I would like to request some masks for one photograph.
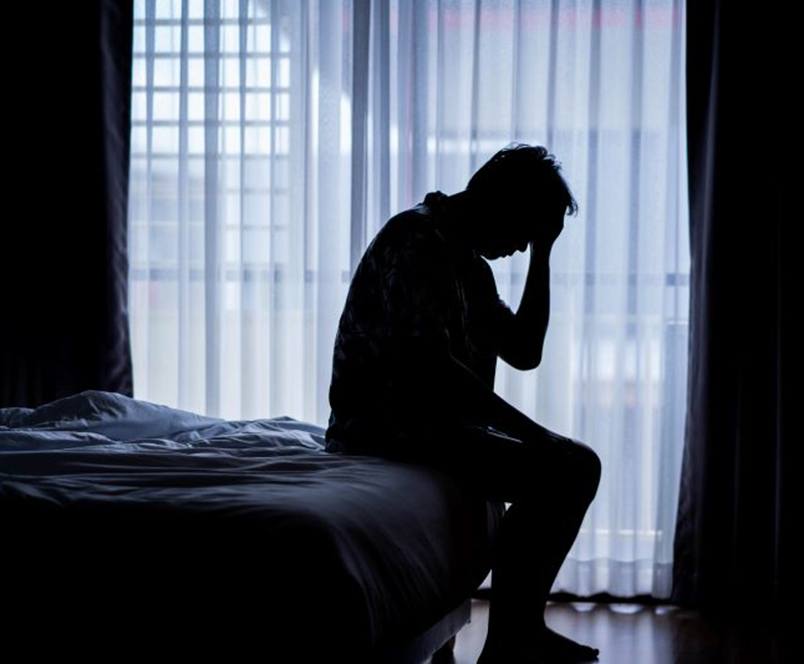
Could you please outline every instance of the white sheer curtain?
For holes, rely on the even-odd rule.
[[[352,272],[368,242],[391,214],[416,203],[431,189],[455,193],[491,154],[512,140],[546,145],[557,157],[581,208],[555,245],[551,261],[551,317],[543,362],[535,372],[520,373],[499,360],[496,389],[505,398],[545,426],[591,444],[605,464],[600,489],[553,590],[668,597],[684,416],[689,273],[687,216],[683,0],[601,1],[380,0],[373,2],[270,0],[136,0],[130,208],[130,305],[136,397],[232,419],[287,415],[326,426],[334,335]],[[515,308],[525,280],[526,255],[492,263],[501,295]]]

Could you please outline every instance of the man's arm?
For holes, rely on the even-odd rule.
[[[507,335],[501,338],[498,353],[501,358],[513,367],[522,370],[535,369],[540,363],[549,320],[550,300],[549,284],[550,280],[549,263],[550,248],[542,249],[543,245],[535,245],[531,243],[530,261],[526,281],[520,303]]]
[[[473,420],[479,420],[492,427],[521,439],[538,438],[542,440],[555,437],[553,433],[533,420],[503,399],[487,386],[467,367],[456,358],[449,354],[445,361],[454,380],[452,384],[455,396],[467,406],[467,412]]]
[[[525,285],[519,307],[512,321],[507,325],[503,325],[502,337],[499,343],[498,353],[506,362],[519,369],[524,370],[536,368],[541,362],[543,349],[549,318],[550,301],[549,284],[550,279],[549,260],[553,244],[563,230],[565,209],[561,208],[553,217],[550,213],[536,228],[536,233],[530,244],[530,261]]]
[[[554,434],[505,401],[491,389],[469,368],[449,352],[410,339],[399,348],[400,372],[398,376],[421,376],[420,380],[414,385],[408,384],[403,387],[404,380],[397,383],[402,390],[411,412],[427,412],[436,417],[440,416],[452,420],[468,419],[486,424],[521,439],[537,437],[541,439],[553,438]],[[413,399],[412,405],[407,399]]]

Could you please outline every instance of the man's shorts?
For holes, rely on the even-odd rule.
[[[407,431],[383,437],[383,445],[372,454],[393,460],[421,464],[436,468],[468,484],[472,489],[481,491],[488,499],[512,502],[525,495],[532,496],[546,491],[565,474],[572,473],[574,457],[585,452],[586,445],[575,440],[545,429],[542,435],[523,440],[484,424],[462,422],[445,426],[432,427],[420,432]]]

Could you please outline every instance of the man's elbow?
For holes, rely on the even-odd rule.
[[[542,357],[540,352],[539,354],[531,354],[525,358],[523,363],[524,367],[523,370],[531,370],[535,369],[540,365]]]
[[[518,344],[519,368],[524,371],[536,369],[540,364],[542,359],[543,339],[539,342],[532,338],[527,339],[521,339]]]
[[[519,352],[514,355],[509,354],[502,358],[505,360],[514,368],[521,371],[527,371],[535,369],[540,365],[541,359],[541,353],[525,352]]]

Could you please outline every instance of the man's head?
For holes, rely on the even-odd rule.
[[[545,147],[522,144],[512,144],[499,151],[472,176],[465,189],[476,249],[486,258],[493,259],[512,254],[517,250],[525,251],[531,241],[548,248],[563,229],[564,215],[577,213],[578,206],[560,172],[560,166]]]

